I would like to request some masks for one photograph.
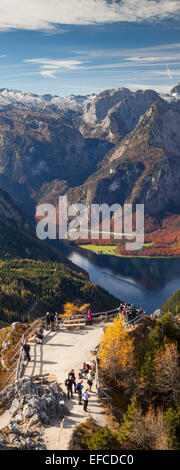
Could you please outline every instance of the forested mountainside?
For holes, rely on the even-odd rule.
[[[179,390],[180,370],[179,365],[180,343],[180,324],[178,314],[174,318],[169,312],[157,319],[145,317],[141,323],[130,329],[124,327],[124,321],[122,317],[115,319],[113,323],[108,325],[103,334],[99,351],[99,379],[109,386],[108,393],[111,397],[111,406],[104,404],[107,426],[99,427],[92,417],[75,428],[72,443],[72,449],[78,448],[86,450],[107,450],[111,451],[120,450],[176,450],[180,450],[180,421]]]
[[[5,191],[0,189],[0,320],[11,322],[17,320],[28,320],[30,314],[28,314],[34,304],[35,308],[32,309],[32,315],[36,316],[40,314],[44,314],[47,307],[58,311],[66,301],[88,302],[97,310],[103,308],[108,305],[110,308],[118,305],[118,301],[104,290],[90,282],[87,274],[68,260],[57,250],[48,246],[45,242],[38,240],[34,233],[34,229],[29,223],[15,204],[12,199]]]
[[[171,312],[175,315],[180,314],[180,289],[177,290],[177,291],[173,293],[171,297],[163,304],[161,308],[163,312]]]
[[[180,172],[179,158],[180,154],[180,101],[177,87],[172,94],[161,96],[152,90],[132,92],[125,88],[106,90],[96,95],[61,98],[48,95],[40,96],[3,89],[0,92],[0,186],[8,191],[27,217],[33,221],[35,216],[36,207],[39,202],[50,202],[57,205],[59,195],[67,194],[69,202],[120,204],[131,202],[145,204],[145,226],[147,246],[143,250],[143,254],[155,254],[174,255],[180,254],[179,228]],[[118,251],[123,254],[124,246],[120,244]]]

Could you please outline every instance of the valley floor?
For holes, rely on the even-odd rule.
[[[158,255],[158,252],[156,256],[154,255],[148,254],[148,250],[146,250],[147,255],[139,254],[138,256],[137,251],[133,254],[129,255],[127,251],[126,254],[121,254],[115,245],[106,245],[108,246],[102,245],[98,245],[88,244],[86,245],[79,245],[79,248],[91,251],[92,252],[99,255],[106,255],[118,257],[133,258],[133,257],[137,258],[137,256],[140,258],[157,258],[155,259],[164,258],[175,258],[179,256],[180,256],[180,252],[175,255],[172,254],[168,256],[169,255],[162,255],[164,254]],[[145,244],[145,248],[147,248],[148,244]],[[149,244],[150,247],[153,244]]]

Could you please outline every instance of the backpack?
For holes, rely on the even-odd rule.
[[[67,387],[69,383],[69,380],[67,378],[65,381],[65,386]]]
[[[77,383],[75,387],[76,392],[77,391],[81,391],[82,389],[82,385],[79,383]]]

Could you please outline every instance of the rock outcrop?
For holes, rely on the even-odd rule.
[[[46,448],[43,433],[44,427],[51,424],[54,419],[58,419],[60,421],[69,411],[64,402],[64,394],[57,382],[36,383],[30,378],[21,378],[16,384],[10,385],[0,392],[0,400],[5,409],[9,409],[9,425],[0,431],[0,439],[1,445],[5,448],[9,448],[27,450],[42,450]]]
[[[98,95],[91,105],[86,104],[82,119],[82,124],[80,125],[80,129],[83,135],[87,135],[93,137],[103,138],[115,143],[119,142],[127,134],[134,129],[140,118],[158,98],[158,94],[152,90],[148,90],[144,91],[140,90],[134,93],[127,89],[118,90],[110,90]]]

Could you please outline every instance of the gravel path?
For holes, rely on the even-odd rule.
[[[26,368],[24,376],[31,376],[49,373],[50,375],[54,376],[65,392],[66,390],[64,383],[68,373],[73,367],[77,378],[80,369],[84,361],[92,361],[94,357],[91,353],[95,348],[99,342],[103,333],[104,323],[96,326],[87,327],[82,330],[74,330],[68,331],[64,329],[56,332],[46,332],[43,345],[31,344],[31,361]],[[47,449],[58,449],[67,450],[74,426],[86,420],[88,416],[92,416],[96,423],[103,426],[107,423],[100,403],[95,392],[95,386],[93,385],[87,413],[84,412],[83,407],[78,404],[78,400],[75,393],[73,400],[66,400],[66,405],[69,407],[70,415],[65,417],[62,431],[60,433],[60,428],[61,422],[55,422],[53,426],[47,427],[45,433]],[[84,391],[86,387],[86,379],[83,379]]]

